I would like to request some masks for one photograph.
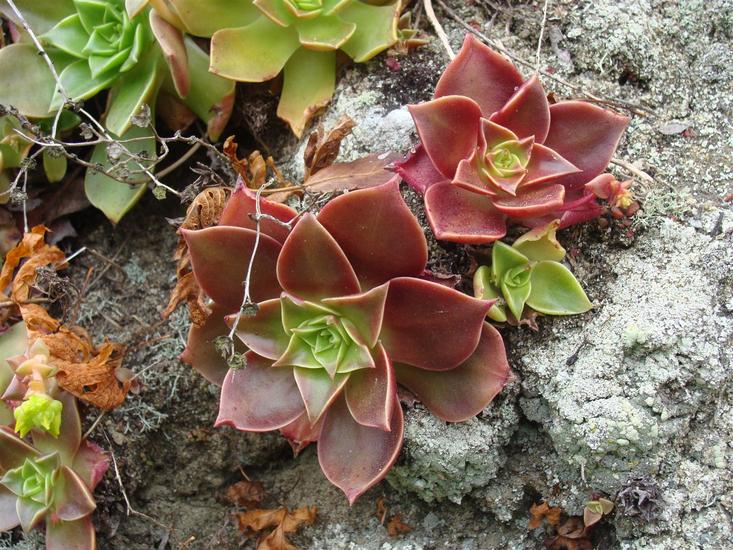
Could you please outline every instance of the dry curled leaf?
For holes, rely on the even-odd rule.
[[[530,508],[530,519],[528,523],[528,530],[532,530],[541,526],[545,519],[550,526],[558,526],[562,512],[562,508],[558,507],[550,507],[547,502],[543,502],[540,504],[533,504]]]
[[[342,116],[337,122],[333,128],[326,133],[322,124],[319,124],[316,130],[310,134],[304,153],[305,177],[306,182],[313,174],[333,164],[338,156],[340,149],[341,141],[350,134],[355,125],[354,121],[349,116]]]
[[[310,525],[314,523],[317,515],[317,506],[310,506],[301,508],[291,511],[286,508],[270,509],[257,509],[236,514],[239,529],[246,537],[274,527],[273,531],[260,538],[257,546],[257,550],[292,550],[296,548],[285,538],[286,534],[296,532],[302,525]]]
[[[333,164],[321,170],[315,175],[310,177],[303,186],[314,192],[325,192],[342,191],[374,187],[385,183],[396,177],[394,173],[389,171],[387,167],[401,158],[398,154],[391,153],[372,154],[351,162]]]
[[[403,522],[401,514],[395,514],[388,519],[386,527],[387,528],[387,532],[390,537],[394,537],[411,532],[413,529],[413,527]]]
[[[261,482],[244,480],[236,483],[227,488],[225,494],[225,498],[235,506],[247,508],[253,508],[259,505],[262,501],[265,495],[264,487]]]

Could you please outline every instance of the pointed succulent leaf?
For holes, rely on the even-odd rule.
[[[349,321],[349,325],[345,325],[345,329],[354,340],[370,348],[374,347],[377,343],[381,330],[388,287],[387,282],[364,293],[341,297],[324,299],[322,303]]]
[[[521,75],[509,61],[498,53],[479,42],[473,35],[468,33],[460,51],[456,57],[447,67],[436,87],[435,98],[451,95],[465,96],[472,99],[478,103],[484,116],[489,117],[495,112],[500,110],[522,85],[523,79]]]
[[[493,281],[498,285],[509,270],[517,268],[523,268],[529,266],[529,259],[518,250],[498,240],[493,246],[492,251],[492,269]]]
[[[0,425],[11,425],[14,420],[12,409],[2,400],[2,396],[8,388],[15,377],[14,372],[7,360],[8,358],[20,355],[26,351],[27,343],[27,332],[24,323],[18,322],[13,325],[0,335]]]
[[[136,16],[143,11],[148,4],[150,0],[125,0],[125,10],[127,14],[130,19]]]
[[[320,15],[319,17],[301,20],[295,25],[298,31],[299,39],[300,43],[306,48],[318,51],[332,51],[341,48],[344,44],[354,33],[356,29],[356,24],[342,20],[339,16],[333,15]]]
[[[118,223],[121,219],[140,199],[146,190],[145,176],[138,176],[129,184],[120,182],[104,174],[91,170],[87,170],[84,181],[85,193],[91,204],[100,209],[112,223]],[[150,159],[155,156],[155,139],[151,128],[132,127],[125,135],[125,139],[140,138],[147,138],[127,142],[126,146],[131,153],[138,155],[145,152]],[[113,164],[108,155],[108,144],[102,143],[95,146],[90,161],[95,164],[99,163],[108,171]],[[138,172],[140,168],[135,161],[131,160],[126,163],[126,169],[131,172]],[[111,137],[119,139],[117,135]]]
[[[485,244],[493,242],[503,237],[506,233],[506,216],[494,208],[492,199],[484,195],[471,192],[458,186],[447,183],[439,183],[429,188],[425,195],[425,202],[427,217],[436,239],[469,244]]]
[[[371,487],[383,479],[398,457],[403,437],[403,414],[398,400],[394,398],[389,431],[361,425],[354,420],[343,398],[335,401],[325,416],[318,444],[318,456],[321,467],[327,478],[345,493],[350,504]]]
[[[76,12],[73,0],[14,0],[14,3],[24,17],[35,34],[39,36],[47,32],[60,21]],[[13,22],[20,28],[21,23],[16,14],[5,1],[0,1],[0,12],[4,17]],[[2,73],[5,78],[6,73]]]
[[[395,170],[411,188],[419,193],[424,195],[428,188],[435,184],[448,182],[449,180],[438,171],[430,159],[422,145],[418,145],[413,153],[409,155],[407,159],[395,165]]]
[[[44,42],[64,52],[81,59],[86,59],[87,55],[83,52],[89,40],[89,34],[82,24],[82,21],[78,12],[65,18],[60,21],[51,29],[41,37]]]
[[[541,261],[534,266],[531,276],[532,291],[527,301],[527,305],[538,312],[550,315],[569,315],[583,313],[591,309],[592,305],[582,288],[572,273],[562,264],[551,261]]]
[[[480,107],[473,99],[456,95],[449,95],[427,102],[408,107],[413,118],[422,144],[424,148],[437,170],[447,178],[452,179],[460,161],[470,156],[477,144],[481,113]]]
[[[284,353],[288,346],[290,338],[285,332],[282,321],[281,308],[281,302],[278,298],[259,303],[257,313],[252,316],[241,316],[236,331],[237,336],[249,349],[267,359],[276,360]],[[236,317],[232,315],[227,319],[227,323],[233,323]]]
[[[247,366],[241,369],[231,369],[227,374],[223,383],[218,417],[215,426],[228,425],[240,430],[260,432],[282,428],[295,420],[305,411],[302,399],[291,369],[273,368],[270,361],[250,352],[246,352]]]
[[[46,522],[46,537],[45,541],[47,550],[66,550],[72,548],[75,550],[95,550],[96,546],[94,525],[92,524],[91,515],[74,521],[53,521],[53,519]]]
[[[493,197],[497,196],[500,191],[509,188],[512,194],[515,194],[515,190],[523,177],[523,170],[520,170],[514,178],[500,178],[490,177],[487,172],[487,168],[479,167],[479,151],[475,151],[469,158],[461,160],[451,183],[470,192]]]
[[[517,320],[521,319],[525,304],[530,294],[531,290],[530,275],[531,277],[531,267],[528,265],[509,269],[499,282],[500,289],[509,309]]]
[[[360,289],[359,281],[349,261],[337,242],[312,214],[305,214],[297,223],[283,245],[277,264],[277,278],[284,290],[301,298],[308,299],[320,299],[331,296],[338,296],[358,293]]]
[[[309,421],[307,413],[304,412],[298,419],[280,429],[281,434],[286,437],[291,446],[296,457],[308,444],[318,440],[322,426],[323,417],[314,425]]]
[[[526,168],[527,173],[521,185],[524,188],[540,184],[570,174],[580,173],[580,169],[549,148],[535,143],[532,148]]]
[[[61,421],[62,403],[45,394],[34,394],[14,409],[15,427],[15,431],[23,438],[34,428],[45,431],[58,438]]]
[[[95,509],[96,505],[89,489],[81,478],[69,468],[65,466],[61,466],[58,477],[55,481],[53,489],[54,493],[53,499],[54,503],[54,515],[63,521],[73,521],[78,520],[92,513]]]
[[[229,330],[224,320],[225,315],[230,312],[217,304],[212,304],[211,313],[201,327],[193,323],[189,331],[186,347],[180,359],[192,366],[211,383],[221,386],[229,368],[226,360],[219,349],[217,349],[216,341],[219,337],[226,336]],[[247,350],[245,345],[238,339],[234,339],[235,353],[243,353]]]
[[[520,138],[533,136],[536,143],[543,143],[548,133],[550,126],[550,115],[549,104],[544,90],[537,74],[535,74],[520,87],[501,109],[491,116],[491,121],[512,131]]]
[[[406,387],[418,397],[433,414],[448,422],[461,422],[469,419],[483,410],[505,386],[511,375],[502,338],[498,331],[487,323],[484,322],[480,341],[474,353],[463,363],[454,369],[440,372],[423,370],[400,364],[394,364],[398,382]]]
[[[76,101],[86,100],[107,88],[115,81],[118,75],[110,72],[93,77],[91,71],[89,63],[86,59],[81,59],[69,64],[60,72],[59,79],[64,89],[70,98]],[[51,109],[55,111],[63,106],[64,99],[60,92],[56,92],[51,101]]]
[[[277,111],[277,115],[289,124],[294,134],[299,138],[312,117],[331,100],[335,87],[336,56],[334,51],[316,51],[305,48],[301,48],[294,52],[283,68],[284,82]]]
[[[53,75],[42,57],[32,44],[25,43],[9,44],[0,49],[0,75],[0,104],[11,105],[17,108],[19,112],[27,116],[40,118],[47,117],[51,114],[50,104],[56,84]]]
[[[392,361],[404,363],[424,369],[441,371],[452,369],[468,358],[474,350],[479,340],[483,321],[492,303],[475,299],[439,284],[412,278],[396,278],[391,281],[386,304],[381,338],[388,355]]]
[[[152,31],[167,63],[170,71],[170,75],[178,95],[183,98],[187,96],[190,86],[190,75],[188,69],[188,61],[186,47],[183,34],[180,29],[175,27],[164,19],[154,11],[150,11],[149,18]]]
[[[18,498],[16,505],[16,511],[19,518],[21,527],[24,532],[28,533],[40,524],[48,513],[49,509],[48,505],[42,504],[30,499]]]
[[[0,472],[4,472],[19,467],[28,458],[37,457],[40,452],[24,442],[9,428],[4,426],[0,426]]]
[[[257,213],[257,201],[255,192],[247,188],[242,181],[238,180],[237,186],[225,205],[219,221],[219,225],[226,226],[235,226],[255,230],[257,226],[256,221],[251,217]],[[260,196],[260,212],[286,223],[292,222],[297,216],[297,212],[287,205],[270,201]],[[267,219],[261,219],[260,224],[260,231],[281,243],[285,241],[290,231],[287,227]]]
[[[350,378],[350,374],[337,374],[332,377],[323,369],[296,368],[293,369],[293,374],[301,394],[311,424],[315,424],[339,395],[344,386]]]
[[[547,224],[535,228],[527,232],[518,238],[511,247],[520,252],[528,259],[535,262],[545,260],[559,262],[565,257],[565,250],[556,239],[556,232],[560,225],[560,220],[554,220]]]
[[[322,304],[304,301],[286,293],[282,293],[281,300],[282,311],[281,312],[282,320],[285,331],[288,335],[292,334],[294,329],[313,318],[328,315],[337,315],[336,311],[327,307]]]
[[[16,510],[17,496],[4,486],[5,485],[0,484],[0,532],[8,531],[18,526],[20,522]]]
[[[290,57],[300,46],[297,30],[293,27],[281,27],[266,17],[261,17],[246,26],[235,28],[223,28],[213,34],[211,42],[211,71],[223,77],[246,82],[262,82],[274,78],[283,68]]]
[[[68,164],[67,159],[63,154],[59,155],[57,151],[53,151],[50,147],[43,150],[42,157],[43,169],[47,180],[51,183],[57,183],[61,181],[66,174]]]
[[[247,273],[256,235],[254,231],[237,227],[220,226],[194,231],[181,231],[190,251],[194,275],[202,290],[215,302],[231,312],[239,310],[244,294],[243,282]],[[277,297],[280,293],[280,287],[275,276],[276,264],[281,247],[276,240],[261,234],[250,279],[250,289],[252,301],[257,302]]]
[[[369,5],[363,2],[342,2],[337,16],[345,21],[355,24],[356,29],[349,40],[340,48],[358,63],[365,62],[397,42],[397,25],[400,9],[400,1],[394,0],[381,6]]]
[[[520,218],[545,215],[550,213],[556,210],[562,206],[565,193],[565,188],[561,185],[555,184],[553,185],[543,186],[536,188],[531,188],[524,192],[518,193],[516,197],[503,197],[492,200],[495,208],[507,216],[516,218]]]
[[[628,117],[619,115],[586,102],[576,101],[564,101],[550,106],[551,127],[544,144],[581,169],[581,173],[566,176],[559,180],[563,185],[570,187],[582,185],[601,173],[607,166],[629,121]]]
[[[174,25],[179,27],[187,33],[196,36],[211,37],[218,29],[243,27],[250,24],[261,15],[261,11],[256,8],[252,0],[207,0],[203,2],[199,0],[149,0],[155,10]]]
[[[253,4],[269,18],[275,23],[283,27],[289,26],[291,24],[295,21],[295,17],[291,11],[287,8],[282,0],[254,0]]]
[[[481,300],[498,300],[500,297],[500,293],[493,283],[491,269],[487,266],[480,266],[476,271],[473,278],[473,282],[474,296]],[[490,309],[488,313],[488,317],[497,322],[502,323],[506,322],[507,318],[504,306],[499,303],[495,303]]]
[[[44,454],[58,453],[61,463],[67,466],[71,466],[81,443],[81,420],[79,414],[77,400],[70,393],[63,391],[56,396],[62,404],[61,419],[59,436],[55,437],[48,433],[38,430],[32,431],[32,439],[35,448]]]
[[[396,398],[396,390],[395,375],[390,360],[381,344],[379,344],[373,349],[375,368],[371,369],[362,369],[352,373],[346,386],[345,395],[348,408],[352,416],[359,424],[389,431],[391,424],[391,416],[393,412]]]
[[[105,474],[109,466],[109,455],[94,443],[84,439],[75,457],[71,469],[79,476],[90,491],[93,491]]]
[[[397,181],[391,181],[379,186],[351,192],[330,201],[318,215],[318,220],[336,240],[348,258],[364,287],[374,287],[399,276],[418,276],[424,271],[427,260],[427,243],[421,228],[402,198]]]

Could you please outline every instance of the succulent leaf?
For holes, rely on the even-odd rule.
[[[556,239],[556,232],[560,225],[560,220],[555,220],[545,225],[532,229],[521,236],[513,243],[512,248],[521,253],[528,259],[536,262],[545,260],[559,262],[563,260],[566,254],[565,250]]]
[[[500,110],[491,115],[490,120],[498,125],[510,130],[520,138],[533,137],[537,143],[544,143],[550,127],[550,116],[549,103],[537,73],[524,82],[521,86]]]
[[[61,466],[53,488],[54,513],[61,521],[76,521],[92,513],[95,509],[96,505],[88,487],[80,477],[72,470],[65,466]]]
[[[51,113],[50,105],[55,85],[54,78],[46,63],[32,44],[24,43],[16,43],[0,48],[0,72],[3,76],[0,80],[0,103],[14,106],[22,113],[30,117],[48,117]]]
[[[61,415],[63,404],[47,395],[43,394],[33,394],[13,411],[16,422],[15,427],[15,431],[23,438],[34,428],[41,429],[58,438],[61,422]]]
[[[374,351],[374,369],[361,369],[351,373],[345,389],[345,397],[348,408],[352,416],[359,424],[384,430],[389,430],[396,397],[396,388],[395,375],[390,360],[382,346],[378,344]]]
[[[351,338],[360,344],[372,348],[376,345],[381,332],[388,287],[387,282],[364,293],[355,295],[324,299],[322,303],[349,321],[344,324],[344,328]]]
[[[251,23],[262,13],[254,6],[258,1],[246,0],[207,0],[203,2],[199,0],[150,0],[156,11],[174,25],[194,36],[211,37],[218,29],[241,27]]]
[[[414,153],[403,161],[396,164],[395,170],[410,187],[419,193],[424,195],[429,187],[438,183],[445,183],[450,180],[438,172],[426,152],[424,147],[420,144],[415,149]]]
[[[534,266],[531,277],[532,291],[526,303],[535,310],[548,315],[569,315],[583,313],[593,308],[591,302],[574,276],[566,267],[559,263],[550,261],[541,261]]]
[[[356,28],[350,39],[340,48],[358,63],[367,61],[379,53],[387,49],[397,41],[397,26],[400,9],[400,1],[393,1],[381,6],[368,5],[360,1],[340,2],[333,10],[338,10],[338,15],[342,20],[354,24]]]
[[[484,300],[499,300],[501,297],[500,292],[493,283],[493,276],[490,267],[486,266],[480,266],[475,272],[473,280],[474,296],[479,299]],[[503,305],[497,302],[490,309],[487,316],[496,322],[503,323],[507,321],[507,317]]]
[[[339,395],[351,374],[336,374],[332,376],[323,369],[297,368],[293,368],[293,374],[301,394],[311,424],[315,424]]]
[[[23,15],[30,27],[36,35],[41,35],[48,31],[66,17],[75,13],[75,8],[73,0],[13,0],[16,6]],[[0,13],[20,27],[22,26],[15,13],[6,2],[0,2]],[[2,73],[4,77],[6,73]]]
[[[256,204],[256,193],[246,187],[240,179],[234,191],[228,200],[220,217],[219,225],[226,226],[235,226],[253,230],[257,229],[257,223],[251,216],[257,213]],[[260,198],[260,212],[273,217],[285,223],[293,221],[297,216],[297,211],[284,204],[278,203]],[[281,243],[285,241],[291,229],[267,219],[260,219],[260,231]]]
[[[0,483],[0,532],[8,531],[18,526],[20,522],[16,510],[16,503],[17,499],[16,495]]]
[[[72,548],[75,550],[95,550],[96,546],[94,529],[90,515],[81,519],[73,521],[55,521],[51,520],[46,522],[46,550],[66,550]]]
[[[290,339],[283,326],[281,310],[281,302],[278,298],[259,303],[257,313],[252,316],[241,316],[237,328],[236,333],[240,340],[250,349],[259,355],[268,359],[277,360],[287,349]],[[229,324],[235,319],[231,316],[226,320]]]

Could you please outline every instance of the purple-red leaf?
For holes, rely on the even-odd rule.
[[[307,213],[300,219],[283,245],[277,265],[277,277],[284,290],[300,298],[307,299],[316,299],[358,293],[360,289],[359,281],[352,266],[338,243],[312,214]]]
[[[322,426],[322,417],[314,426],[310,421],[306,412],[305,412],[294,421],[280,429],[281,434],[286,437],[296,457],[308,444],[318,440]]]
[[[318,368],[303,368],[297,367],[292,369],[306,409],[309,419],[312,424],[316,423],[339,394],[349,378],[349,374],[336,374],[332,379],[324,369]],[[291,370],[285,368],[281,370]]]
[[[437,183],[446,182],[450,180],[437,171],[422,145],[418,145],[413,152],[405,160],[395,164],[395,170],[411,188],[423,195],[429,187]]]
[[[215,304],[211,308],[212,312],[207,318],[203,326],[193,324],[190,328],[186,347],[180,358],[195,369],[211,383],[221,386],[229,368],[228,364],[216,347],[214,342],[218,337],[228,335],[229,329],[223,318],[230,312]],[[234,340],[236,353],[244,353],[247,347],[238,340]]]
[[[74,521],[54,521],[50,520],[46,522],[46,550],[96,550],[95,533],[90,515],[81,519]]]
[[[464,421],[476,415],[487,406],[506,384],[510,377],[510,371],[502,338],[498,331],[487,323],[484,323],[480,341],[474,353],[463,363],[454,369],[440,372],[423,370],[400,364],[394,365],[398,382],[406,387],[418,397],[433,414],[446,421],[453,422]]]
[[[550,114],[549,105],[543,88],[538,76],[535,74],[523,84],[502,108],[491,116],[491,121],[510,130],[520,138],[534,137],[536,143],[541,143],[546,139],[550,126]]]
[[[54,515],[64,521],[73,521],[78,520],[92,513],[96,507],[95,502],[88,488],[82,479],[74,472],[69,468],[65,466],[61,466],[58,477],[54,485],[55,494],[54,499],[56,506],[54,510]]]
[[[40,453],[35,449],[21,440],[9,427],[0,426],[0,471],[4,472],[19,466],[24,462],[26,458],[37,457]]]
[[[221,393],[219,414],[214,426],[229,425],[241,430],[260,432],[282,428],[295,420],[304,412],[305,408],[291,369],[272,367],[270,361],[250,352],[246,353],[247,364],[245,368],[229,370],[224,380]]]
[[[397,276],[417,276],[424,270],[427,260],[427,242],[419,224],[403,200],[396,180],[377,187],[350,192],[331,201],[319,213],[318,220],[336,240],[348,258],[364,287],[378,286]]]
[[[283,327],[281,309],[281,302],[278,298],[258,303],[258,310],[256,314],[251,316],[241,316],[235,333],[249,349],[261,356],[274,361],[278,359],[287,349],[290,338],[285,332]],[[226,320],[228,325],[234,322],[235,316],[231,315]]]
[[[535,143],[532,148],[531,154],[527,168],[527,173],[521,184],[522,189],[523,188],[539,184],[566,175],[581,172],[578,168],[551,149],[543,145]]]
[[[256,220],[252,218],[256,213],[256,193],[245,186],[241,179],[239,179],[236,188],[227,202],[220,217],[219,225],[225,226],[229,225],[256,230]],[[283,222],[287,223],[297,217],[297,212],[286,205],[268,200],[260,196],[260,213],[274,217]],[[271,237],[281,243],[285,241],[290,231],[288,227],[268,219],[260,219],[260,229],[262,233]]]
[[[182,99],[188,95],[190,86],[190,77],[188,69],[188,60],[187,53],[182,32],[160,16],[156,11],[151,10],[149,15],[150,27],[162,52],[170,71],[171,78],[177,93]]]
[[[96,444],[85,439],[80,446],[79,450],[74,458],[72,469],[84,482],[91,492],[93,491],[105,474],[109,465],[109,456]]]
[[[620,139],[628,124],[629,118],[601,108],[587,102],[577,101],[564,101],[550,106],[551,122],[550,130],[544,144],[582,170],[581,173],[565,176],[558,182],[569,187],[579,186],[586,183],[603,171],[613,155]]]
[[[484,116],[488,117],[502,108],[523,83],[523,78],[510,61],[477,40],[473,35],[468,33],[460,51],[456,57],[446,68],[436,87],[435,98],[451,95],[465,96],[472,99],[478,103]]]
[[[565,192],[565,188],[561,185],[555,184],[556,185],[542,186],[535,188],[531,188],[524,192],[520,193],[515,197],[508,196],[500,198],[494,199],[493,203],[496,208],[504,214],[510,217],[517,218],[539,216],[552,212],[562,206]]]
[[[396,278],[391,281],[386,304],[381,339],[391,361],[404,363],[424,369],[440,371],[452,369],[464,361],[474,352],[480,337],[484,318],[493,303],[476,299],[442,285],[414,278]]]
[[[493,242],[503,237],[506,233],[506,217],[494,207],[490,197],[469,191],[456,185],[446,183],[436,185],[430,188],[425,195],[425,202],[427,217],[431,227],[437,239],[470,244],[485,244]]]
[[[345,493],[350,504],[371,487],[384,478],[399,454],[403,437],[403,414],[398,400],[394,398],[390,431],[364,426],[356,422],[351,415],[344,399],[340,397],[330,408],[324,419],[323,426],[318,442],[318,456],[321,467],[327,478]]]
[[[359,424],[385,430],[390,430],[393,403],[396,399],[396,392],[395,375],[390,360],[381,344],[378,344],[373,351],[375,369],[361,369],[352,373],[346,386],[345,395],[347,404],[352,416]]]
[[[189,248],[194,275],[201,288],[210,298],[230,312],[239,310],[244,292],[243,283],[247,272],[256,237],[255,231],[238,227],[218,226],[194,231],[180,230]],[[260,235],[250,282],[250,294],[253,301],[258,302],[277,297],[281,290],[276,277],[276,263],[281,247],[276,240],[266,235]]]
[[[16,506],[17,496],[4,486],[0,484],[0,532],[8,531],[19,525],[20,521],[16,512]]]

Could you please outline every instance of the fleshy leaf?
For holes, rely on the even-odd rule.
[[[84,186],[86,195],[92,205],[98,208],[115,224],[140,200],[147,188],[144,182],[146,178],[145,174],[132,178],[131,185],[116,180],[104,174],[90,169],[85,174]],[[155,156],[156,143],[153,132],[150,128],[133,127],[125,134],[125,139],[146,137],[147,139],[128,141],[125,146],[135,155],[145,151],[150,159]],[[106,169],[111,169],[112,163],[108,156],[108,144],[102,143],[95,146],[90,161],[94,163],[99,163]],[[135,161],[129,160],[126,167],[129,172],[139,172],[140,168]]]
[[[446,68],[436,87],[435,98],[451,95],[465,96],[472,99],[478,103],[484,116],[488,117],[503,107],[523,82],[522,77],[510,61],[477,40],[472,34],[468,33],[461,49],[457,56]]]
[[[95,550],[96,546],[94,528],[92,523],[91,516],[74,521],[46,521],[46,550],[67,550],[72,548],[75,550]]]
[[[363,2],[352,2],[344,3],[344,7],[338,10],[339,19],[356,24],[356,29],[349,40],[340,48],[358,63],[365,62],[394,44],[397,40],[397,24],[400,8],[400,1],[394,1],[382,6],[367,5]]]
[[[351,37],[356,29],[356,24],[345,21],[340,17],[333,15],[322,15],[318,17],[298,21],[297,28],[300,42],[305,48],[317,51],[330,51],[338,49]]]
[[[358,334],[352,334],[347,325],[346,328],[352,338],[370,348],[374,347],[377,343],[381,330],[385,304],[389,285],[386,283],[361,294],[340,297],[323,299],[323,304],[347,319],[356,330]]]
[[[283,68],[290,57],[300,46],[297,33],[294,27],[281,27],[265,17],[261,17],[245,27],[233,28],[223,28],[213,34],[211,42],[211,71],[223,77],[246,82],[262,82],[274,78]]]
[[[300,47],[290,58],[284,66],[284,82],[277,111],[277,115],[289,124],[294,134],[299,138],[312,117],[330,101],[335,88],[336,57],[334,51],[315,51]]]
[[[496,300],[500,298],[500,292],[494,285],[492,281],[492,276],[491,269],[487,266],[480,266],[476,271],[473,278],[473,282],[474,296],[479,299],[484,300]],[[507,317],[502,305],[495,303],[488,312],[488,317],[497,322],[502,323],[507,322]]]
[[[305,411],[302,399],[291,369],[272,368],[271,362],[251,352],[246,352],[247,364],[245,368],[229,370],[224,380],[221,393],[219,414],[215,426],[229,425],[241,430],[258,432],[274,430],[285,426],[297,419]]]
[[[243,282],[247,273],[251,254],[254,249],[256,232],[238,227],[218,226],[195,231],[182,231],[190,252],[195,277],[201,288],[210,298],[230,312],[239,310],[244,294]],[[280,293],[280,288],[275,275],[277,260],[281,247],[276,240],[261,234],[250,281],[251,299],[257,302],[277,297]]]
[[[41,504],[31,499],[19,498],[16,504],[16,511],[20,520],[21,527],[26,534],[39,525],[46,515],[48,511],[48,507]]]
[[[236,333],[243,343],[254,352],[268,359],[277,360],[287,349],[290,338],[284,331],[281,313],[281,302],[278,298],[259,303],[257,313],[252,316],[241,316]],[[234,319],[234,315],[227,319],[230,324]]]
[[[528,187],[559,178],[561,176],[578,173],[580,170],[575,166],[551,149],[542,145],[534,143],[527,167],[527,174],[521,184],[522,188]]]
[[[537,74],[535,74],[523,84],[502,108],[491,116],[491,121],[510,130],[520,138],[534,137],[536,143],[543,143],[548,133],[550,126],[550,115],[549,104],[544,90]]]
[[[503,277],[499,282],[500,289],[509,309],[516,319],[521,319],[525,304],[530,294],[531,290],[530,278],[531,274],[531,267],[528,265],[513,268],[507,271]]]
[[[529,265],[529,259],[518,250],[500,241],[495,243],[492,249],[492,268],[493,280],[498,284],[509,270]]]
[[[170,75],[178,95],[183,98],[187,96],[190,86],[190,75],[188,69],[188,61],[186,48],[181,30],[175,27],[161,17],[154,11],[149,12],[150,25],[157,42],[161,49],[170,71]]]
[[[521,236],[513,243],[512,248],[520,252],[527,258],[532,261],[539,261],[546,260],[558,262],[562,260],[565,256],[565,250],[556,239],[556,232],[560,224],[560,220],[555,220],[543,226],[537,227],[527,232]]]
[[[109,455],[94,443],[85,439],[80,446],[71,468],[83,481],[90,491],[94,491],[95,488],[104,476],[109,466]]]
[[[63,521],[73,521],[78,520],[92,513],[96,507],[95,502],[87,486],[78,475],[66,466],[62,466],[59,471],[59,477],[55,480],[54,487],[54,499],[55,505],[54,514]]]
[[[367,287],[374,287],[399,276],[417,276],[422,273],[427,262],[427,243],[421,228],[402,198],[397,181],[391,181],[380,186],[351,192],[330,201],[318,215],[318,220],[336,240],[348,258],[362,284]]]
[[[16,6],[23,15],[29,25],[36,35],[40,35],[44,34],[64,18],[76,12],[73,0],[13,0]],[[15,13],[6,2],[2,1],[0,4],[0,12],[8,19],[12,21],[20,27],[21,25]],[[3,76],[5,79],[6,73],[2,72]]]
[[[521,192],[515,197],[503,197],[494,199],[493,204],[495,208],[504,214],[510,217],[519,218],[538,216],[550,213],[558,209],[562,206],[565,193],[565,188],[561,185],[556,184],[535,188],[531,188],[525,192]]]
[[[306,299],[319,299],[332,296],[339,296],[358,293],[360,289],[359,282],[349,261],[337,242],[312,214],[305,214],[297,223],[284,244],[277,263],[277,277],[283,289],[298,297]]]
[[[89,39],[89,35],[82,24],[79,14],[76,13],[61,20],[43,36],[44,42],[53,46],[64,52],[79,58],[84,59],[87,57],[83,52]]]
[[[211,307],[212,312],[207,318],[203,326],[192,325],[189,331],[186,347],[180,359],[192,366],[211,383],[221,386],[229,368],[225,359],[217,348],[214,341],[219,337],[227,335],[229,330],[224,320],[224,316],[231,312],[213,303]],[[235,338],[235,353],[243,353],[247,350],[245,345]]]
[[[255,230],[257,225],[251,216],[256,213],[256,193],[249,189],[239,180],[234,191],[228,200],[222,212],[219,223],[223,226],[235,226]],[[297,212],[293,209],[286,205],[270,201],[260,196],[260,212],[276,218],[283,222],[290,222],[297,217]],[[282,244],[291,231],[282,225],[263,218],[260,222],[260,229],[263,234],[268,235]]]
[[[494,208],[492,199],[484,195],[471,192],[458,186],[447,183],[439,183],[429,188],[425,195],[425,201],[427,217],[431,227],[437,239],[470,244],[485,244],[493,242],[503,237],[506,233],[506,216]]]
[[[81,421],[77,401],[72,394],[62,390],[57,396],[58,400],[63,404],[62,410],[60,432],[58,438],[39,430],[33,430],[32,435],[33,443],[36,449],[44,454],[58,453],[62,464],[66,466],[71,466],[81,443]]]
[[[45,394],[38,393],[32,395],[21,404],[14,409],[15,425],[15,430],[21,437],[25,437],[30,430],[36,428],[44,430],[48,432],[55,437],[58,437],[60,428],[61,419],[62,403]]]
[[[44,173],[47,179],[51,183],[57,183],[61,181],[66,174],[68,164],[66,156],[62,154],[58,155],[58,151],[54,152],[49,148],[43,149],[42,158]]]
[[[8,45],[0,49],[0,97],[0,104],[15,106],[23,114],[30,117],[44,118],[51,115],[50,105],[54,90],[56,85],[53,76],[45,62],[32,44],[22,43]]]
[[[603,171],[608,164],[629,121],[628,117],[619,115],[586,102],[576,101],[564,101],[550,106],[551,127],[544,144],[581,169],[581,173],[565,176],[558,181],[568,187],[578,186],[586,183]]]
[[[481,117],[481,110],[478,104],[470,98],[455,95],[443,97],[427,102],[408,107],[413,118],[423,147],[437,170],[449,179],[453,177],[460,161],[470,156],[477,144]]]
[[[390,360],[381,344],[378,344],[373,352],[375,368],[371,369],[362,369],[352,373],[346,386],[345,395],[348,408],[352,416],[359,424],[389,431],[391,424],[391,418],[396,398],[396,390],[395,375]]]
[[[480,341],[474,353],[463,363],[454,369],[442,372],[428,371],[400,364],[394,364],[398,382],[406,387],[418,397],[433,414],[447,422],[461,422],[469,419],[483,410],[505,386],[511,375],[502,338],[498,331],[487,323],[484,322]]]
[[[412,278],[396,278],[391,281],[386,304],[381,338],[388,355],[392,361],[404,363],[424,369],[441,371],[452,369],[468,358],[473,352],[478,342],[483,321],[492,303],[475,299],[439,284]]]
[[[295,367],[292,372],[296,381],[310,421],[313,424],[317,422],[326,410],[335,400],[349,379],[350,374],[336,374],[333,378],[323,369],[312,369]],[[291,369],[281,369],[287,372]]]
[[[248,25],[261,15],[260,11],[254,6],[252,0],[207,0],[203,2],[199,0],[149,0],[155,10],[171,23],[188,33],[195,36],[210,37],[219,29],[228,28],[236,28]]]
[[[0,532],[8,531],[19,525],[20,521],[16,512],[16,506],[17,496],[2,485],[0,483]]]
[[[395,170],[411,188],[421,194],[425,194],[428,188],[438,183],[445,183],[450,180],[437,171],[422,145],[418,145],[413,153],[409,155],[407,159],[395,165]]]
[[[118,78],[118,74],[111,72],[100,75],[95,78],[92,76],[90,67],[88,61],[80,59],[68,65],[60,72],[59,79],[69,97],[75,101],[80,101],[85,100],[95,95],[108,87]],[[63,96],[59,93],[55,93],[51,102],[51,109],[54,111],[63,107]]]
[[[283,436],[287,438],[296,457],[308,444],[316,441],[319,437],[322,425],[322,419],[314,425],[311,424],[305,411],[298,419],[280,429]]]
[[[592,305],[582,288],[572,273],[562,264],[550,261],[541,261],[534,266],[531,276],[532,291],[527,301],[527,305],[538,312],[550,315],[569,315],[583,313],[591,309]]]
[[[10,428],[4,426],[0,426],[0,471],[4,472],[11,469],[16,468],[22,464],[26,458],[39,456],[39,452],[35,449],[21,440]]]
[[[350,504],[371,487],[384,478],[398,457],[403,437],[403,414],[398,400],[394,398],[390,431],[360,425],[352,418],[344,399],[340,398],[333,403],[326,415],[318,442],[318,456],[321,467],[327,478],[345,493]]]

